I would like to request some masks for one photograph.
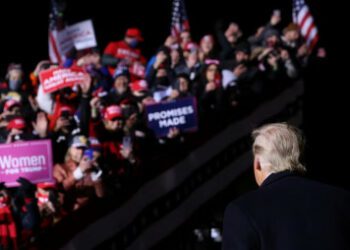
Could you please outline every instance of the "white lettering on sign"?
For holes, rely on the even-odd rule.
[[[159,121],[159,127],[162,128],[177,126],[181,125],[186,124],[186,121],[185,116],[180,116],[182,117],[176,117],[168,119],[162,120]]]
[[[49,78],[44,80],[43,85],[48,89],[53,87],[64,82],[82,81],[84,79],[85,75],[83,72],[73,72],[69,69],[61,69],[53,72],[53,76]]]
[[[189,106],[185,107],[174,109],[157,112],[151,113],[148,114],[148,119],[150,122],[156,120],[164,120],[173,117],[184,116],[189,115],[194,113],[194,110],[192,106]]]
[[[137,59],[141,56],[140,55],[134,52],[127,49],[119,48],[117,51],[117,57],[130,57],[132,58]]]
[[[46,160],[44,155],[31,156],[15,157],[10,156],[12,155],[9,155],[5,156],[0,156],[0,168],[2,169],[6,169],[6,168],[10,169],[27,167],[29,168],[33,167],[37,167],[39,165],[44,165],[46,164]]]
[[[24,173],[38,172],[42,171],[43,168],[40,166],[36,166],[38,167],[27,167],[21,168],[21,172]]]

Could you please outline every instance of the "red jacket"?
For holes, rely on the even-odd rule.
[[[104,54],[113,56],[114,57],[118,59],[125,59],[126,62],[127,60],[127,64],[130,65],[135,62],[140,62],[145,65],[146,61],[146,60],[144,56],[142,56],[141,51],[139,48],[131,48],[123,39],[122,41],[110,42],[106,48],[104,52]]]
[[[4,198],[3,196],[0,201],[0,248],[2,247],[5,249],[18,249],[17,244],[17,231],[15,223],[10,206],[11,206],[8,197]]]

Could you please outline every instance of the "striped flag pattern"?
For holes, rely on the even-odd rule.
[[[185,30],[189,30],[190,28],[186,10],[184,0],[173,0],[172,22],[171,25],[171,35],[178,38],[181,32]]]
[[[306,41],[306,45],[308,46],[310,52],[314,48],[317,43],[319,39],[318,31],[314,21],[314,19],[307,5],[304,0],[293,0],[293,22],[297,24],[299,27],[302,35]]]

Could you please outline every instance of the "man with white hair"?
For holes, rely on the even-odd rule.
[[[253,131],[254,176],[259,189],[243,196],[229,204],[225,212],[223,234],[223,250],[256,250],[260,249],[267,250],[312,250],[341,250],[350,249],[350,239],[349,235],[350,229],[350,195],[347,191],[306,179],[302,175],[307,170],[300,162],[300,158],[303,148],[303,139],[298,129],[285,123],[266,124]]]

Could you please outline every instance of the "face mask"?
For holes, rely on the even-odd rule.
[[[142,95],[134,97],[137,103],[142,103],[143,99],[144,99],[148,96],[145,94]]]
[[[9,80],[9,86],[10,90],[15,91],[19,90],[20,87],[22,82],[21,80]]]
[[[132,48],[136,48],[138,44],[138,41],[135,39],[134,39],[130,42],[129,46]]]

